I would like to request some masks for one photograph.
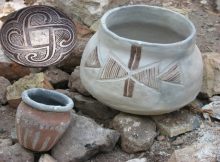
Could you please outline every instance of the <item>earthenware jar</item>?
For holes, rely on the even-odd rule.
[[[202,72],[203,66],[200,52],[195,43],[196,30],[192,22],[182,15],[167,9],[157,7],[141,5],[127,6],[113,9],[104,14],[102,18],[100,27],[96,34],[92,37],[85,48],[81,62],[81,70],[80,74],[82,82],[86,89],[98,100],[111,107],[125,112],[143,115],[153,115],[167,113],[178,109],[194,100],[200,90],[202,82]]]
[[[19,105],[17,110],[16,119],[16,125],[17,135],[19,143],[25,147],[34,151],[48,151],[56,144],[63,134],[68,127],[70,123],[71,118],[70,111],[73,107],[73,101],[67,96],[52,90],[48,90],[39,88],[35,88],[24,91],[22,95],[22,101]]]

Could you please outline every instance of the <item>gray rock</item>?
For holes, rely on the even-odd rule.
[[[184,141],[181,137],[177,137],[177,139],[172,142],[172,145],[180,145],[184,143]]]
[[[119,112],[108,107],[96,100],[90,97],[86,97],[79,94],[74,96],[75,106],[78,109],[84,114],[96,119],[99,119],[104,120],[113,118],[113,117]]]
[[[219,79],[220,72],[220,68],[219,64],[220,60],[220,54],[218,53],[205,53],[201,56],[203,56],[204,67],[203,74],[203,84],[201,92],[204,94],[205,94],[210,97],[216,94],[220,94],[220,77]]]
[[[203,113],[204,118],[209,118],[210,115],[213,119],[214,118],[220,120],[220,101],[214,101],[208,104],[203,106],[202,109],[203,110],[209,111],[211,113]]]
[[[29,151],[25,149],[19,144],[17,142],[17,144],[10,146],[6,147],[2,147],[2,149],[0,146],[0,161],[3,162],[34,162],[34,157],[33,153],[32,153]]]
[[[132,159],[125,162],[147,162],[147,159],[145,158],[139,158],[141,159],[135,158],[137,159]]]
[[[113,120],[113,128],[119,131],[121,135],[121,146],[124,151],[129,153],[133,153],[143,151],[145,151],[149,149],[153,143],[154,139],[156,136],[156,126],[154,122],[150,119],[144,116],[138,116],[121,113],[120,112]]]
[[[181,149],[175,150],[168,161],[169,162],[218,162],[219,160],[220,147],[219,130],[219,126],[212,126],[206,125],[203,129],[199,129],[198,136],[197,140],[191,145],[189,146],[187,146]]]
[[[61,0],[56,0],[56,6],[58,6],[61,10],[65,11],[66,14],[72,18],[74,18],[76,17],[81,20],[87,25],[89,26],[91,25],[98,19],[110,8],[124,4],[130,1],[128,0],[87,0],[88,1],[82,0],[76,0],[78,1],[72,0],[65,1]]]
[[[12,84],[5,78],[0,76],[0,104],[6,104],[7,102],[6,95],[7,91],[7,87]]]
[[[220,11],[220,0],[216,0],[216,8],[219,13]]]
[[[12,140],[10,139],[0,139],[0,148],[10,146],[12,145]]]
[[[175,150],[171,156],[171,158],[167,161],[170,162],[217,162],[216,159],[217,150],[219,150],[213,144],[209,143],[210,144],[196,144],[189,146],[188,146],[182,149],[176,150]]]
[[[220,101],[220,96],[213,96],[210,98],[208,99],[213,102],[216,101]]]
[[[75,96],[77,95],[81,95],[77,92],[73,92],[68,89],[56,89],[56,91],[66,95],[72,99],[73,100],[75,100]],[[74,104],[75,104],[75,103],[74,102]]]
[[[90,160],[86,161],[87,162],[125,162],[130,159],[132,159],[139,156],[139,154],[133,155],[135,154],[129,154],[121,150],[121,149],[117,144],[116,146],[113,151],[112,151],[108,153],[100,153],[97,155],[91,158]]]
[[[167,114],[156,116],[152,116],[161,134],[166,135],[170,137],[173,137],[193,130],[199,127],[200,125],[200,121],[199,117],[191,113],[187,110],[183,109],[185,110],[182,110]]]
[[[54,69],[50,69],[46,71],[45,70],[45,75],[50,83],[55,87],[53,88],[66,88],[68,84],[68,82],[70,75],[67,73],[59,69],[53,68]]]
[[[13,142],[16,143],[18,142],[17,134],[16,129],[17,128],[12,128],[11,131],[10,137]]]
[[[43,156],[42,154],[39,160],[39,162],[57,162],[57,160],[56,160],[51,156],[47,154],[43,154]]]
[[[62,138],[56,145],[52,150],[52,156],[59,161],[66,162],[80,162],[88,160],[91,157],[99,152],[107,152],[111,151],[114,147],[119,138],[119,133],[114,130],[108,129],[103,128],[100,126],[93,120],[89,118],[72,113],[72,120],[70,126],[67,131]]]
[[[77,66],[72,73],[69,79],[69,81],[68,86],[71,91],[77,91],[82,94],[86,96],[90,96],[89,92],[85,89],[81,82],[80,77],[80,68],[81,67]]]

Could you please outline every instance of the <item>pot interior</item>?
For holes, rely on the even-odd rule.
[[[168,44],[171,43],[179,42],[184,40],[191,35],[193,31],[192,26],[189,21],[182,16],[173,12],[160,8],[156,8],[147,6],[134,6],[132,7],[123,8],[110,13],[106,18],[105,23],[108,29],[112,32],[120,37],[140,41],[152,43]]]
[[[56,106],[66,106],[66,101],[64,100],[59,96],[54,96],[53,94],[39,93],[31,93],[28,95],[30,99],[38,103],[45,104],[43,105]]]

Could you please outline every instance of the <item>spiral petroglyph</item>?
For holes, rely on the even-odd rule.
[[[37,67],[43,67],[58,63],[67,57],[71,52],[75,44],[76,39],[75,26],[73,22],[66,16],[61,12],[54,8],[47,6],[30,6],[22,9],[16,12],[12,13],[2,27],[0,35],[1,35],[1,42],[4,52],[9,58],[18,63],[26,66]]]

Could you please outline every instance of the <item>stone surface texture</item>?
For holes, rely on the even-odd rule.
[[[86,97],[79,94],[80,95],[75,95],[74,98],[75,103],[75,107],[79,110],[84,114],[96,119],[110,119],[114,117],[114,116],[119,112],[108,107],[96,100],[91,97]]]
[[[114,130],[108,129],[103,128],[96,123],[92,119],[85,117],[72,113],[73,119],[71,122],[70,126],[67,131],[62,138],[56,145],[52,150],[52,156],[59,161],[66,162],[82,162],[90,158],[99,152],[111,152],[119,138],[119,133]]]
[[[7,147],[12,145],[12,140],[10,139],[0,139],[0,148]]]
[[[3,162],[34,162],[34,157],[33,153],[25,149],[19,144],[17,142],[17,144],[10,146],[6,147],[2,147],[2,149],[0,146],[0,161]]]
[[[85,96],[90,96],[90,95],[86,89],[84,87],[81,82],[80,77],[80,68],[78,65],[71,74],[71,77],[70,75],[68,86],[71,91],[77,91]]]
[[[49,69],[45,71],[45,75],[50,83],[56,88],[66,88],[67,86],[70,75],[67,73],[61,70],[56,68],[51,68],[53,69]]]
[[[158,116],[152,116],[157,126],[157,129],[159,129],[160,133],[167,136],[172,137],[191,131],[197,128],[199,128],[200,124],[200,120],[199,117],[191,113],[187,110],[181,110],[172,113]]]
[[[88,1],[82,0],[77,0],[79,1],[71,0],[67,1],[57,0],[55,4],[57,7],[58,5],[60,9],[67,12],[65,13],[72,18],[76,17],[82,20],[82,22],[89,26],[90,26],[96,21],[110,8],[111,8],[124,4],[125,4],[130,1],[128,0],[124,0],[120,1],[116,0],[86,0]],[[68,11],[67,9],[68,7]]]
[[[220,152],[220,145],[219,132],[219,128],[217,127],[212,127],[210,126],[205,128],[199,132],[199,137],[192,145],[184,147],[185,148],[175,150],[168,161],[169,162],[218,162],[220,159],[219,160]]]
[[[31,74],[22,78],[21,78],[17,81],[12,84],[12,85],[7,87],[7,93],[6,97],[10,106],[16,108],[20,102],[21,100],[21,95],[23,91],[28,89],[31,88],[40,88],[53,89],[53,88],[49,81],[48,81],[43,73],[34,73],[36,74]]]
[[[125,162],[147,162],[147,159],[145,158],[139,158],[141,159],[135,158],[137,159],[132,159]]]
[[[203,56],[204,67],[203,78],[203,84],[201,92],[206,94],[210,97],[216,94],[220,94],[220,54],[218,53],[204,53]]]
[[[42,156],[41,154],[41,158],[40,156],[39,162],[57,162],[57,160],[56,160],[51,156],[48,154],[43,154]]]
[[[117,115],[116,115],[114,119],[112,124],[114,129],[115,129],[120,132],[121,136],[121,146],[124,151],[129,153],[133,153],[143,151],[145,151],[149,149],[153,143],[154,139],[156,136],[156,126],[154,122],[150,119],[147,117],[143,117],[121,113]]]
[[[7,88],[10,84],[11,86],[11,83],[5,78],[0,76],[0,106],[2,104],[6,104],[7,102],[6,96]]]

